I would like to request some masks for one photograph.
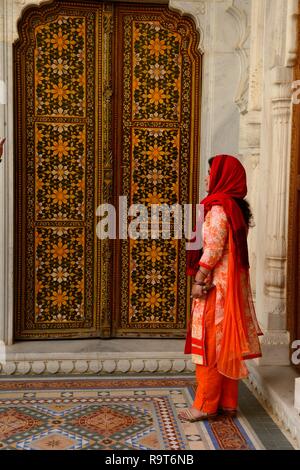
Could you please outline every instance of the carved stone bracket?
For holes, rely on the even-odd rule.
[[[298,18],[300,14],[299,1],[297,0],[289,0],[287,6],[287,33],[285,57],[285,62],[286,66],[293,67],[296,63],[298,51]]]
[[[247,112],[248,100],[249,78],[249,62],[248,51],[246,47],[247,40],[249,39],[250,31],[250,27],[248,21],[248,17],[246,12],[236,7],[234,3],[227,8],[227,12],[235,19],[238,30],[238,42],[235,49],[240,61],[240,67],[241,71],[240,76],[240,80],[236,96],[235,101],[242,115]]]

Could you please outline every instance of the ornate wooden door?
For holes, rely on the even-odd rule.
[[[80,337],[141,336],[183,336],[189,307],[187,280],[185,274],[185,240],[98,240],[96,232],[97,221],[96,210],[101,203],[113,203],[117,208],[120,194],[128,197],[128,203],[181,203],[196,202],[198,164],[200,55],[197,51],[197,35],[192,21],[169,11],[167,7],[128,6],[124,4],[56,0],[49,4],[27,8],[19,24],[19,38],[14,47],[15,87],[15,116],[15,339],[32,339]]]

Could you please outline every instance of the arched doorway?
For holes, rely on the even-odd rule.
[[[200,78],[201,58],[197,48],[197,34],[193,22],[171,11],[165,6],[91,2],[54,2],[26,9],[19,24],[19,39],[14,46],[15,80],[15,139],[16,143],[15,164],[16,177],[15,200],[15,339],[67,338],[71,337],[150,336],[179,337],[184,334],[189,306],[187,280],[185,274],[185,240],[98,240],[96,210],[101,203],[109,203],[118,208],[119,196],[126,196],[129,203],[180,203],[197,202],[199,150]]]

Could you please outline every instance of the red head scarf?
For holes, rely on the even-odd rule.
[[[247,240],[247,236],[248,228],[241,209],[234,198],[243,199],[247,196],[247,190],[246,173],[244,168],[237,158],[227,155],[217,155],[213,160],[211,167],[210,178],[209,195],[200,202],[204,205],[204,211],[205,215],[210,210],[213,205],[222,205],[232,229],[233,238],[235,249],[235,256],[241,267],[249,268],[249,264]]]

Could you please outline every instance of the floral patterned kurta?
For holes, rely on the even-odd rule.
[[[216,330],[216,354],[218,358],[220,352],[222,335],[222,323],[224,316],[224,309],[227,292],[228,272],[229,250],[229,224],[225,213],[223,207],[215,204],[207,214],[203,226],[203,255],[198,265],[210,270],[208,275],[207,282],[214,285],[216,290],[215,318]],[[206,365],[204,333],[204,313],[206,301],[206,297],[193,300],[192,307],[192,359],[195,364]],[[256,318],[255,312],[253,307],[249,280],[247,276],[243,276],[242,281],[243,293],[245,301],[244,307],[250,348],[251,352],[251,357],[257,357],[261,356],[259,343],[257,335],[261,334]]]

